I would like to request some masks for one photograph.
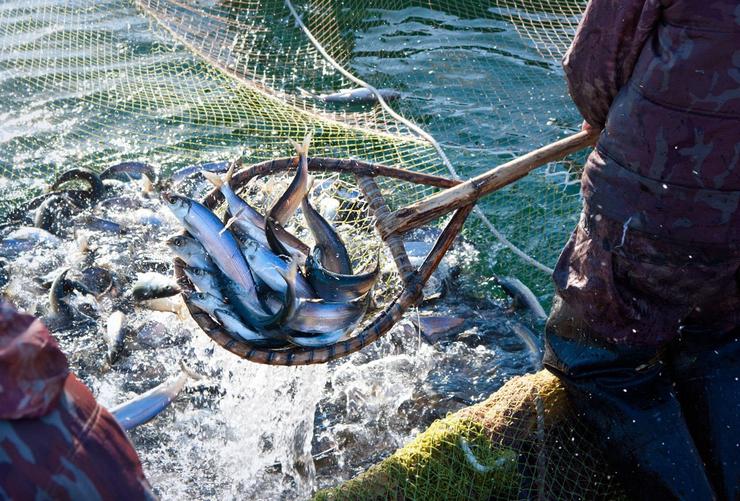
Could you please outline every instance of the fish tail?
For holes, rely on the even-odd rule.
[[[229,229],[239,218],[241,216],[245,209],[246,208],[242,207],[230,218],[225,223],[223,228],[219,231],[219,236],[223,235],[223,233]]]
[[[191,369],[185,364],[184,360],[180,360],[179,364],[182,371],[195,381],[201,380],[205,377],[202,375],[197,373]]]
[[[217,188],[221,188],[224,184],[224,180],[221,179],[217,174],[203,170],[202,173],[207,180]]]

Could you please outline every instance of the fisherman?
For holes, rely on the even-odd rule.
[[[563,63],[571,94],[585,120],[584,128],[603,132],[586,164],[582,179],[583,211],[579,223],[561,255],[553,277],[558,293],[546,329],[546,366],[560,377],[582,419],[591,426],[636,499],[740,499],[740,8],[737,0],[591,0]]]
[[[88,389],[70,372],[66,358],[43,324],[32,316],[20,313],[7,303],[0,301],[0,459],[0,499],[153,499],[154,495],[143,473],[139,459],[127,437],[111,414],[97,403]]]

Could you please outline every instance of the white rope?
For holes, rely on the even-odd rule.
[[[351,81],[369,90],[376,98],[381,107],[391,116],[405,125],[414,133],[428,142],[435,150],[445,166],[446,166],[454,179],[461,179],[440,145],[432,136],[415,124],[398,114],[389,106],[376,88],[348,71],[332,57],[312,34],[302,21],[290,0],[284,0],[285,4],[290,11],[296,22],[315,48],[325,59],[330,65]],[[480,208],[476,206],[473,212],[502,244],[527,263],[548,274],[552,274],[553,269],[541,263],[527,254],[516,246],[499,231],[494,226]]]

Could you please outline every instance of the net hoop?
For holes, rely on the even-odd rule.
[[[459,210],[446,226],[432,250],[418,269],[409,269],[405,251],[394,251],[394,246],[384,238],[385,243],[390,247],[403,283],[403,290],[380,313],[376,313],[371,322],[348,338],[327,346],[316,348],[292,346],[287,348],[273,349],[256,346],[245,341],[234,338],[206,313],[183,297],[190,315],[207,336],[223,348],[240,357],[260,364],[289,366],[325,363],[354,353],[380,338],[422,297],[423,286],[460,230],[465,219],[472,209],[472,205]],[[380,176],[441,188],[447,188],[460,184],[457,180],[356,160],[317,157],[308,159],[309,171],[352,174],[360,181]],[[234,175],[230,184],[235,191],[247,185],[253,178],[275,174],[295,169],[297,160],[294,156],[259,163],[243,169]],[[178,283],[185,292],[195,291],[194,286],[183,271],[185,264],[180,258],[174,258],[174,272]],[[202,203],[211,210],[217,209],[225,200],[218,189],[214,189],[202,199]],[[377,219],[380,215],[377,204],[384,204],[378,192],[374,200],[369,200],[369,209]],[[364,190],[366,199],[369,194]]]

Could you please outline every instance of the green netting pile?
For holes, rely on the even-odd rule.
[[[333,489],[321,491],[314,498],[321,501],[358,500],[457,500],[488,499],[505,500],[528,499],[575,499],[592,500],[625,498],[624,493],[605,461],[604,457],[593,449],[593,436],[576,418],[570,409],[565,391],[556,378],[547,371],[512,379],[486,401],[462,410],[434,423],[410,443],[357,477]]]

